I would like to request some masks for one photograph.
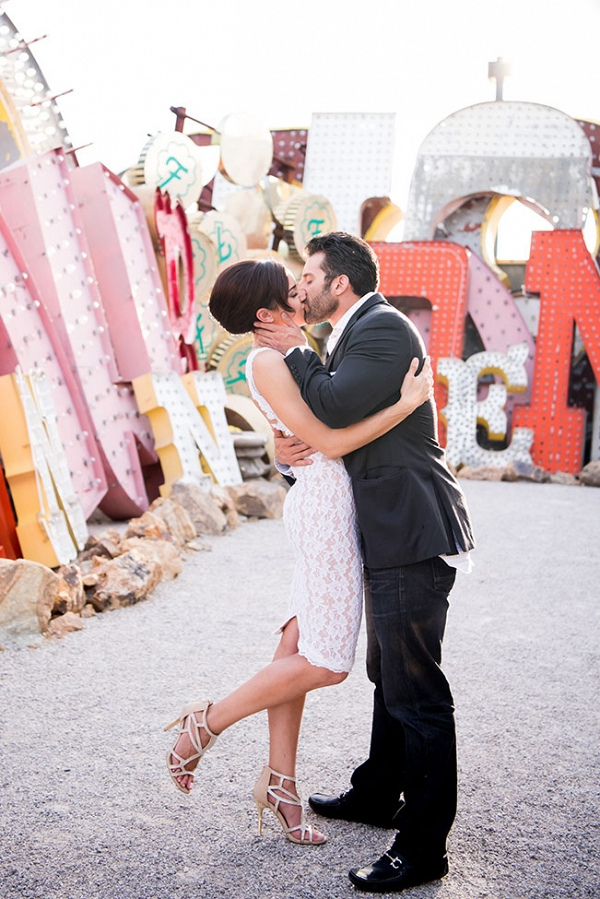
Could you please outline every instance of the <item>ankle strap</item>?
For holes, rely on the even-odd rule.
[[[206,707],[203,714],[202,719],[201,726],[206,732],[210,738],[216,739],[218,735],[214,733],[209,727],[207,721],[207,714],[209,709],[213,703],[209,702]]]
[[[291,782],[296,783],[296,778],[285,774],[281,773],[269,768],[270,774],[280,778],[282,780],[288,780]]]

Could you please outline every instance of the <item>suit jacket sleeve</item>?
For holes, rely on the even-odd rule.
[[[400,395],[400,386],[414,355],[423,358],[423,350],[401,316],[391,309],[387,314],[371,311],[349,328],[348,334],[342,335],[343,349],[338,358],[337,347],[333,359],[334,374],[328,372],[316,353],[298,349],[287,355],[285,361],[298,384],[303,398],[318,418],[331,428],[342,428],[361,420],[366,416],[397,401]]]

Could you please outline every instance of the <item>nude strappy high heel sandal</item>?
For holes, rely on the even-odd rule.
[[[266,808],[274,813],[279,821],[287,839],[296,844],[317,846],[325,843],[327,838],[311,825],[307,825],[302,822],[290,827],[279,807],[281,803],[296,806],[303,807],[298,796],[292,793],[283,786],[285,780],[295,783],[295,778],[280,773],[273,770],[268,766],[264,766],[260,776],[254,787],[253,794],[258,810],[258,835],[262,836],[262,823],[263,813]],[[278,778],[278,783],[270,783],[271,776]],[[299,837],[292,835],[297,831],[301,832]],[[269,801],[270,796],[275,802]]]
[[[187,771],[186,766],[195,760],[199,761],[207,750],[213,746],[218,736],[211,731],[207,723],[207,712],[212,702],[207,700],[190,703],[184,707],[179,717],[173,722],[163,729],[167,731],[180,724],[180,729],[172,749],[167,752],[167,767],[170,775],[176,787],[185,794],[189,794],[191,790],[180,783],[177,778],[184,776],[194,776],[195,768]],[[187,734],[195,752],[187,758],[182,757],[176,752],[175,747],[180,737],[183,733]],[[202,746],[200,735],[201,728],[207,733],[210,739],[206,745]],[[194,716],[198,713],[203,713],[199,724]]]

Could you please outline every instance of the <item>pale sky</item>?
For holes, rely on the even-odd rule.
[[[31,48],[54,94],[73,88],[73,93],[57,100],[74,146],[93,143],[77,155],[81,164],[100,161],[117,173],[135,164],[149,134],[173,130],[175,121],[169,106],[185,106],[190,115],[215,127],[230,112],[249,112],[270,128],[309,127],[313,112],[393,112],[396,116],[396,143],[392,199],[404,209],[418,147],[436,123],[461,108],[495,99],[495,86],[487,79],[488,63],[500,56],[511,62],[513,74],[505,83],[504,98],[551,105],[573,116],[600,121],[600,91],[596,48],[600,29],[600,0],[319,0],[303,0],[299,3],[247,0],[4,0],[1,6],[27,41],[47,33],[48,37]]]

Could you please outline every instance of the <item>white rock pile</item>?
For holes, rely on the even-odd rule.
[[[112,527],[88,538],[84,549],[72,563],[53,569],[32,561],[0,559],[0,644],[10,638],[62,637],[66,632],[83,629],[85,617],[135,603],[148,596],[160,581],[173,579],[181,572],[186,552],[210,550],[211,546],[197,539],[204,535],[221,535],[237,527],[241,520],[281,518],[286,491],[281,479],[277,482],[256,478],[237,486],[225,488],[215,485],[206,490],[196,484],[174,483],[169,499],[159,498],[138,518],[131,519],[124,532]]]

